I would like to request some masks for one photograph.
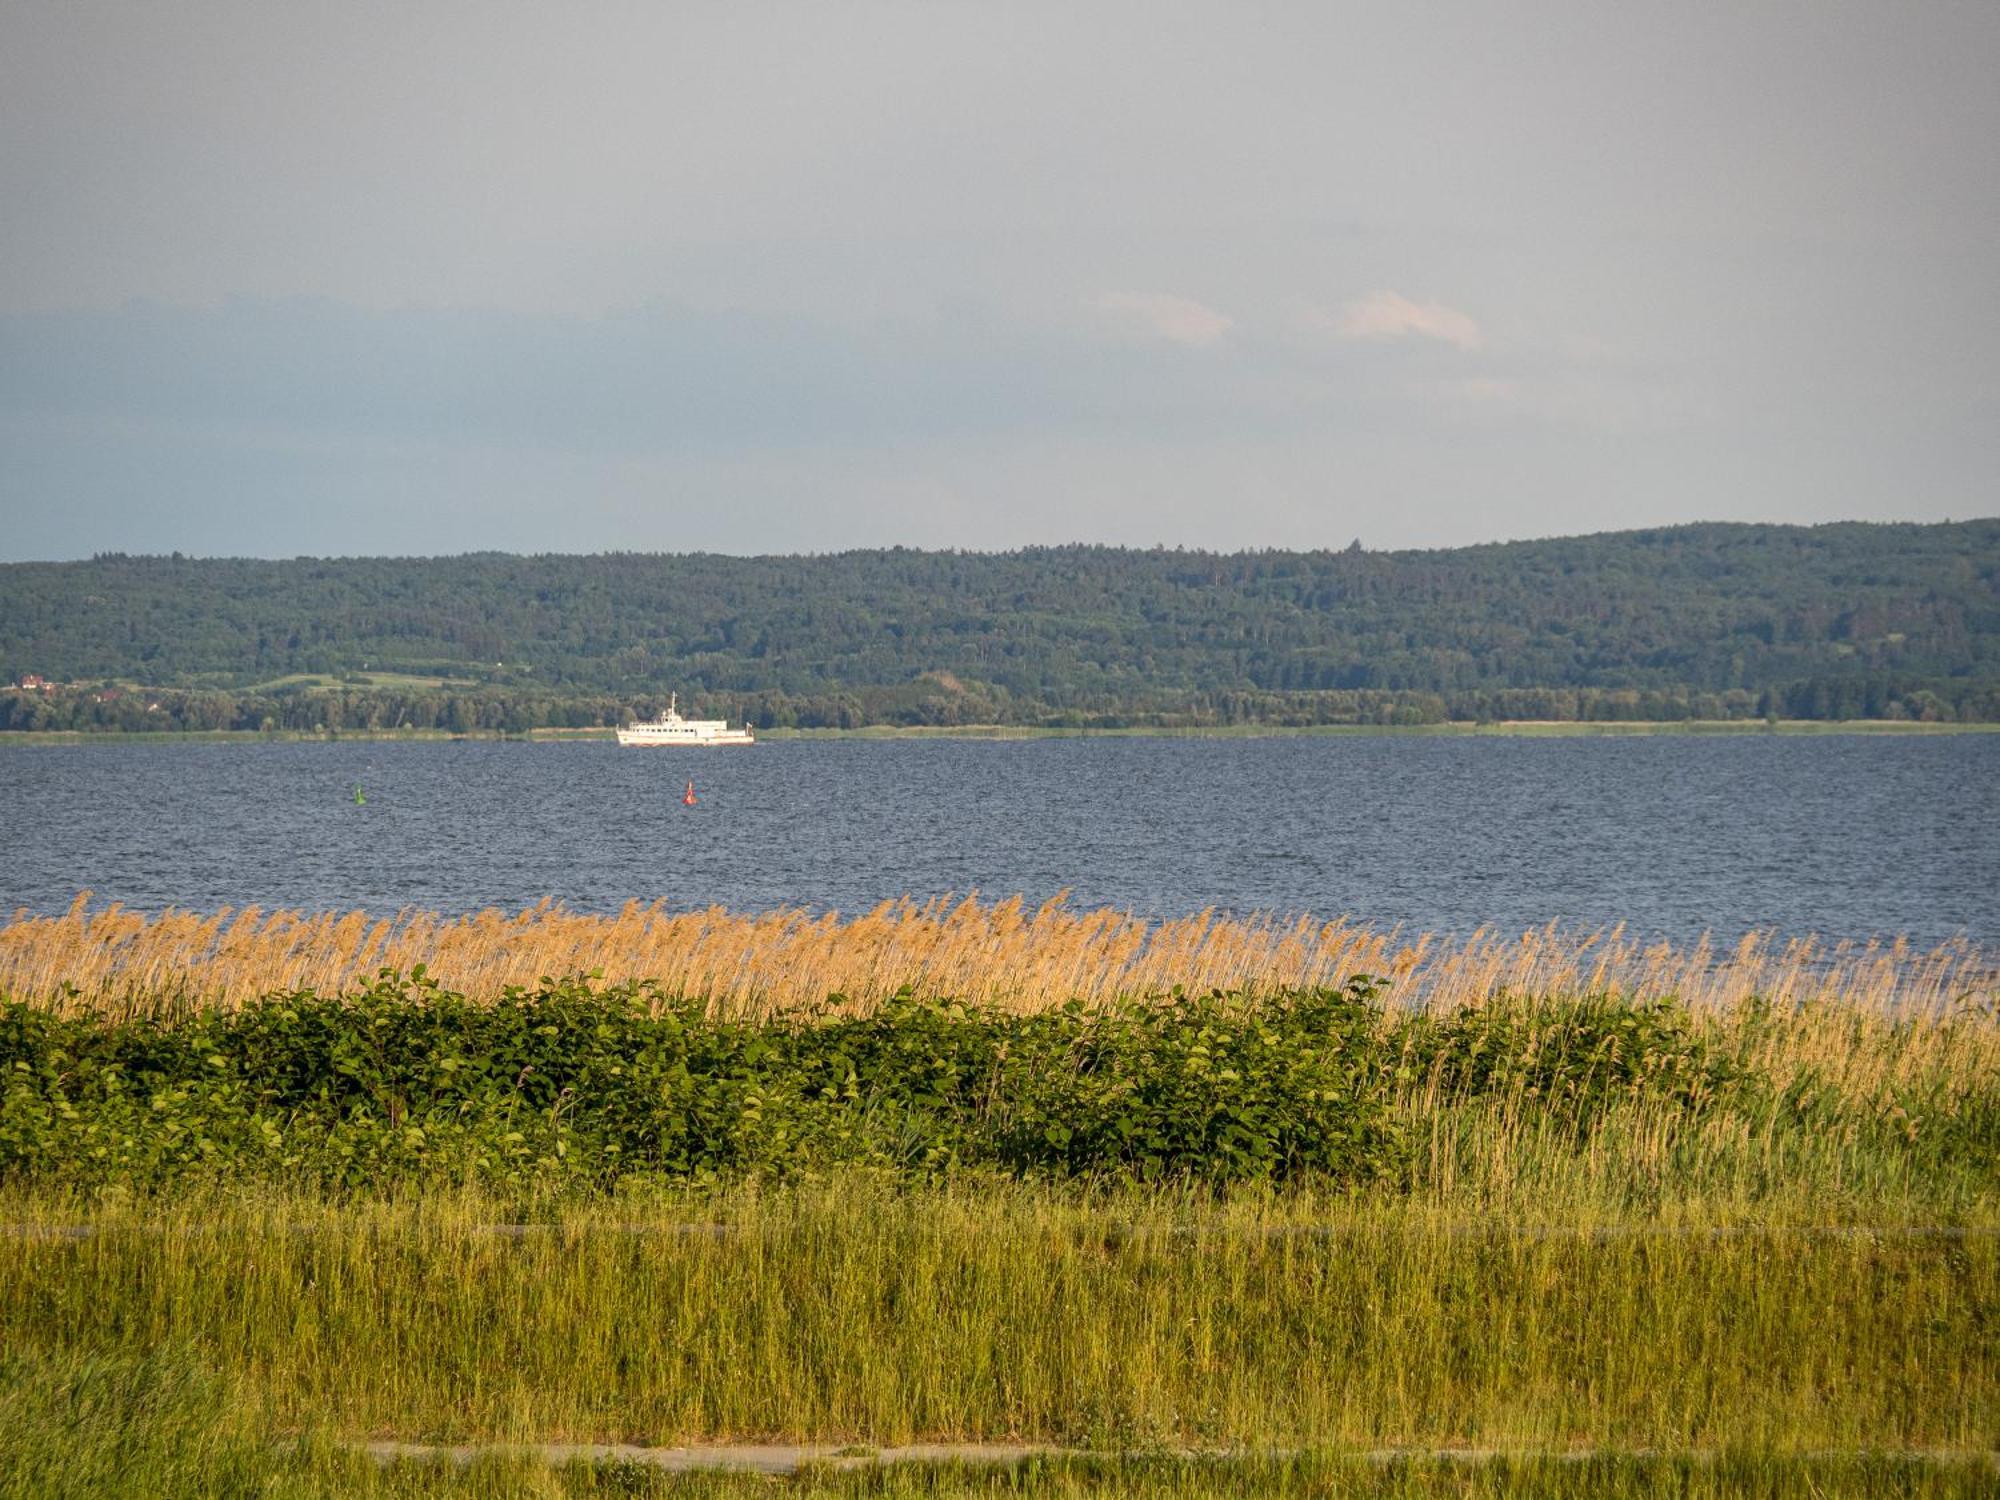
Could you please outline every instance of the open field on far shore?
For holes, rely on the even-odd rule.
[[[1086,737],[1242,738],[1389,736],[1612,737],[1694,734],[1699,735],[1779,734],[1788,735],[1866,734],[1921,735],[1997,732],[2000,722],[1937,723],[1908,720],[1758,720],[1450,722],[1426,725],[1288,725],[1258,724],[1224,726],[1079,728],[1008,725],[918,726],[876,725],[853,729],[758,728],[758,738],[776,742],[796,740],[1014,740]],[[129,731],[0,731],[0,747],[135,742],[315,742],[338,741],[422,742],[455,740],[611,741],[616,732],[609,728],[537,728],[518,735],[489,730],[458,734],[442,730],[343,729],[338,731],[246,730]]]
[[[442,688],[456,685],[471,689],[479,686],[478,680],[470,677],[455,678],[431,674],[364,670],[344,678],[336,674],[318,673],[291,673],[228,690],[249,693],[263,693],[289,687],[299,688],[336,689],[351,687],[382,688]],[[122,684],[133,688],[137,684]]]

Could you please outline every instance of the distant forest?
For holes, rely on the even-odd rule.
[[[1070,727],[1421,723],[1475,719],[1862,718],[2000,720],[2000,519],[1938,525],[1701,525],[1434,551],[1199,552],[1071,546],[996,554],[886,550],[815,556],[568,555],[256,560],[101,555],[86,562],[0,564],[0,679],[0,729],[490,729],[608,725],[657,710],[677,690],[683,710],[780,727],[993,724]]]

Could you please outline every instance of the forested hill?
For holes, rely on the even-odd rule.
[[[1941,525],[1701,525],[1439,551],[1205,552],[1064,547],[991,554],[886,550],[820,556],[564,555],[271,561],[106,555],[87,562],[0,565],[0,675],[50,681],[5,695],[0,727],[508,726],[612,722],[679,689],[684,706],[770,724],[1323,722],[1471,717],[2000,717],[2000,519]]]

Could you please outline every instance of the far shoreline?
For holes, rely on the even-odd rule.
[[[1407,725],[1374,724],[1075,727],[999,725],[929,726],[867,726],[859,728],[778,728],[759,730],[759,739],[770,743],[845,740],[874,741],[948,740],[989,741],[1096,738],[1241,739],[1324,737],[1584,738],[1775,735],[1933,736],[2000,732],[2000,722],[1930,722],[1903,720],[1755,720],[1605,721],[1520,720]],[[131,743],[432,743],[462,741],[513,742],[613,742],[616,731],[608,728],[540,728],[516,734],[499,731],[387,730],[296,731],[224,730],[104,731],[52,730],[0,730],[0,746],[18,747]]]

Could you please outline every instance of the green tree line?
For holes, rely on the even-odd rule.
[[[520,729],[615,724],[680,692],[683,706],[778,727],[993,723],[1054,726],[1419,723],[1456,719],[1900,718],[2000,720],[2000,520],[1937,525],[1693,526],[1435,551],[1198,552],[1074,546],[995,553],[876,550],[818,556],[568,555],[263,560],[103,555],[84,562],[0,564],[0,677],[54,682],[0,694],[0,728]]]

